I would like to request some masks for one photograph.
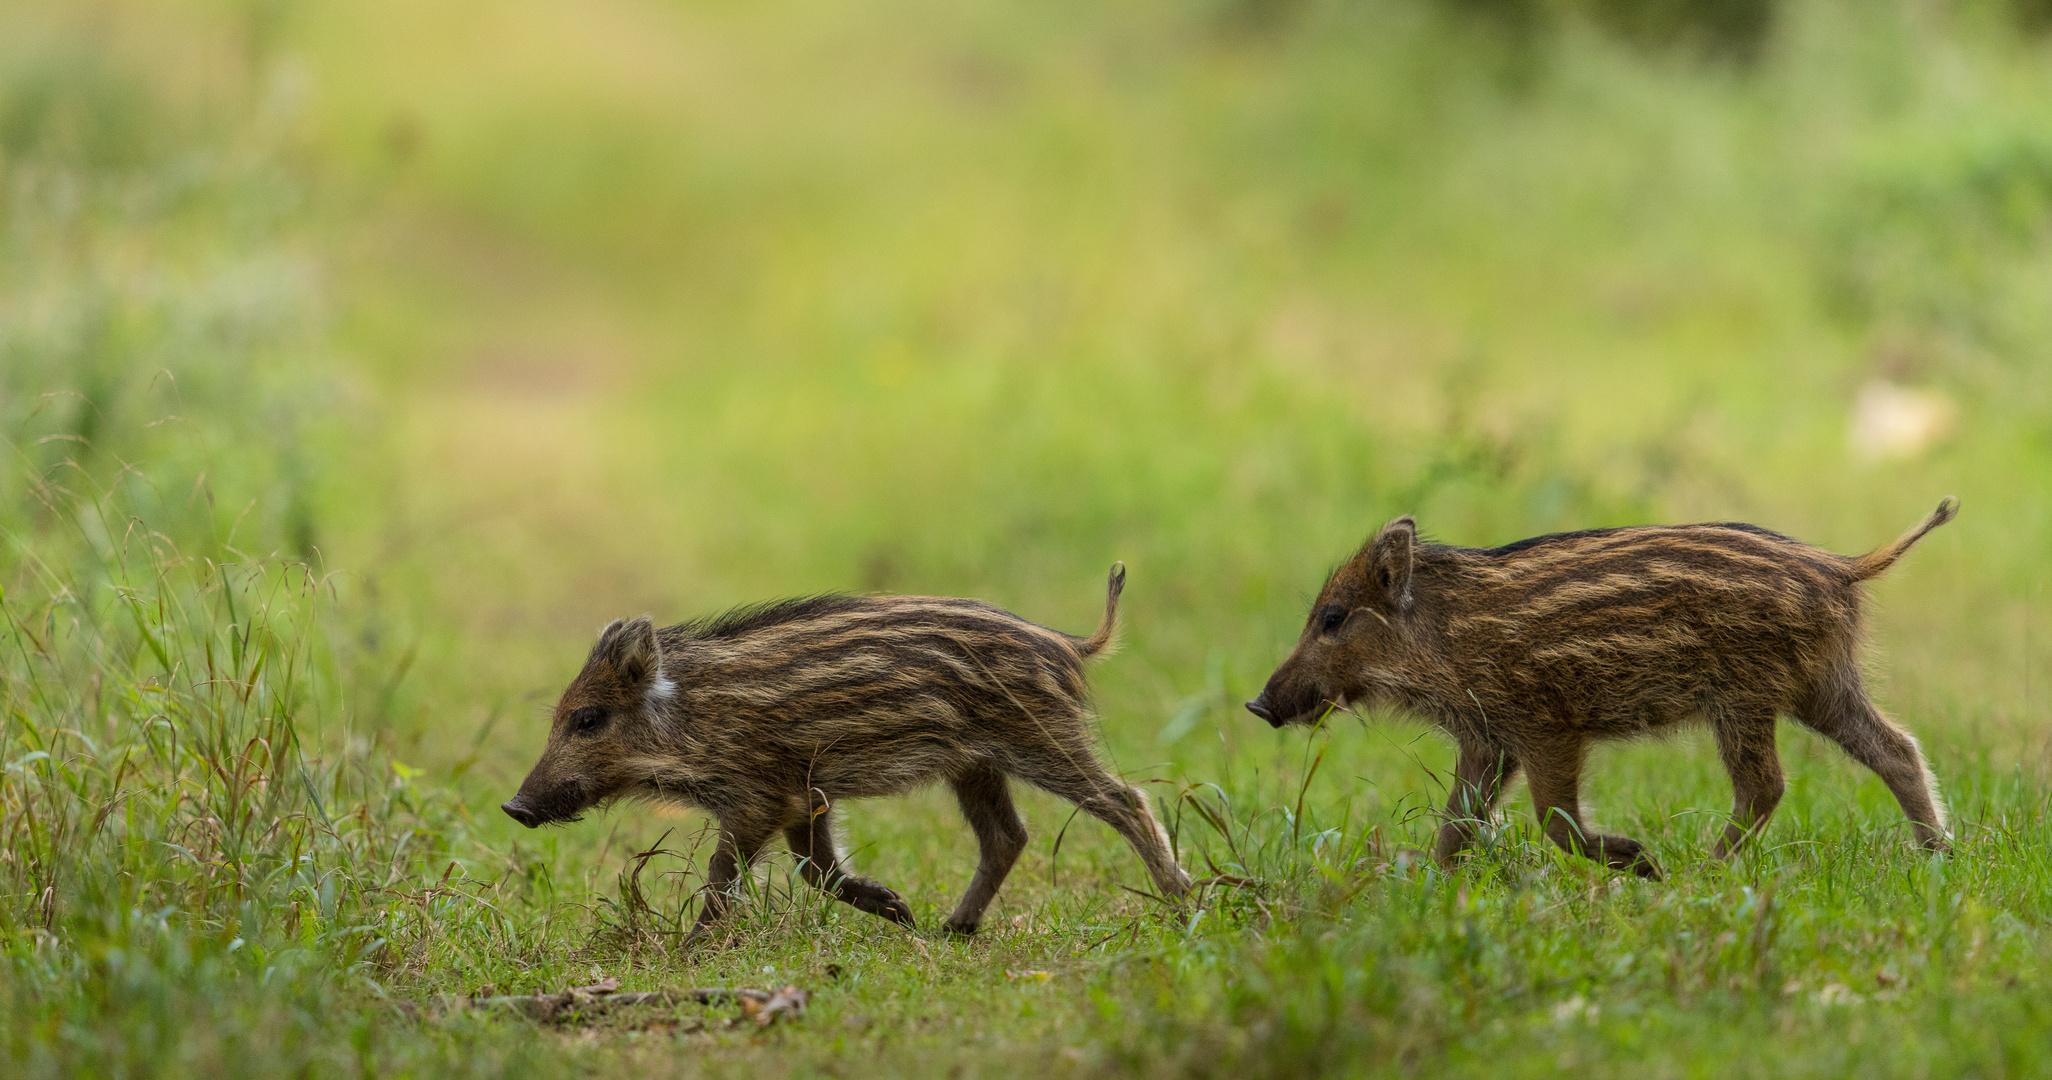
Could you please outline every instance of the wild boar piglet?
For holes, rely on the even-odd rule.
[[[1660,874],[1639,841],[1589,831],[1578,806],[1581,771],[1591,743],[1657,732],[1696,718],[1708,722],[1735,790],[1735,807],[1713,854],[1724,859],[1765,824],[1785,790],[1776,744],[1777,715],[1787,716],[1834,741],[1885,781],[1910,820],[1919,846],[1942,851],[1948,846],[1943,808],[1916,740],[1877,711],[1862,687],[1862,582],[1883,573],[1921,537],[1954,518],[1958,502],[1948,496],[1926,519],[1892,544],[1858,557],[1838,556],[1754,525],[1731,523],[1603,529],[1542,536],[1487,550],[1421,542],[1412,517],[1397,517],[1325,582],[1295,649],[1247,708],[1275,726],[1316,722],[1331,708],[1370,704],[1416,715],[1445,730],[1459,745],[1455,776],[1434,855],[1446,865],[1472,841],[1506,784],[1522,769],[1545,834],[1564,850],[1651,878]]]
[[[705,620],[657,629],[647,617],[610,624],[556,707],[546,749],[504,811],[527,827],[574,821],[585,811],[627,798],[697,806],[717,817],[719,832],[693,937],[701,936],[729,913],[735,881],[769,840],[781,831],[808,882],[859,909],[911,926],[911,908],[895,891],[846,871],[833,839],[832,812],[842,800],[896,794],[936,780],[950,784],[980,844],[980,865],[946,928],[972,934],[1026,843],[1026,830],[1010,796],[1011,776],[1067,799],[1113,827],[1135,848],[1162,894],[1179,897],[1190,885],[1143,793],[1112,776],[1095,757],[1082,662],[1109,644],[1126,573],[1113,566],[1102,625],[1087,639],[1047,629],[979,601],[936,597],[819,596],[739,609]]]

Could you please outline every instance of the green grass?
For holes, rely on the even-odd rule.
[[[2040,992],[2052,955],[2044,697],[2052,477],[2052,147],[2045,45],[2011,6],[1782,2],[1756,42],[1741,1],[1691,30],[1607,3],[1112,4],[200,3],[121,0],[0,10],[0,831],[0,1053],[20,1075],[1652,1075],[2037,1075],[2052,1072]],[[1146,877],[1110,830],[1028,792],[1031,846],[975,940],[906,932],[810,894],[776,855],[724,948],[679,951],[709,823],[700,815],[637,808],[534,834],[497,812],[541,747],[546,712],[604,620],[645,611],[676,621],[734,603],[832,588],[976,595],[1071,631],[1090,626],[1112,560],[1131,568],[1121,650],[1092,667],[1107,756],[1153,794],[1203,892],[1180,910],[1135,893]],[[1891,538],[1948,492],[1965,510],[1873,590],[1879,697],[1925,744],[1955,814],[1956,854],[1917,856],[1886,788],[1821,741],[1788,729],[1789,796],[1759,846],[1729,865],[1706,858],[1730,794],[1704,736],[1601,750],[1586,784],[1593,820],[1649,842],[1670,878],[1650,885],[1567,860],[1539,841],[1519,789],[1484,852],[1453,876],[1420,865],[1453,754],[1435,734],[1390,716],[1277,734],[1238,709],[1290,646],[1323,572],[1395,513],[1457,544],[1651,520],[1750,519],[1848,553]],[[940,791],[854,806],[843,819],[858,867],[905,893],[930,929],[968,883],[975,845]],[[608,976],[627,989],[796,983],[815,991],[805,1019],[759,1032],[696,1004],[555,1026],[439,1007],[441,996],[558,990]],[[1941,395],[1955,421],[1921,452],[1871,462],[1847,448],[1855,399],[1875,379]]]

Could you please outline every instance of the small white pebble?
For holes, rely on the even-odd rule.
[[[773,974],[775,970],[773,966],[765,965],[762,970],[764,974]]]
[[[1919,456],[1949,433],[1958,412],[1952,400],[1937,390],[1904,387],[1876,378],[1863,385],[1855,396],[1849,433],[1853,455],[1866,461],[1908,460]]]

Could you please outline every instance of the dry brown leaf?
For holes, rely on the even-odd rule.
[[[795,986],[787,986],[772,992],[763,1000],[750,995],[742,998],[742,1012],[759,1027],[766,1027],[782,1018],[795,1019],[802,1016],[809,994]]]
[[[587,999],[606,996],[617,992],[619,984],[617,977],[608,977],[590,985],[571,988],[568,992],[574,999]]]

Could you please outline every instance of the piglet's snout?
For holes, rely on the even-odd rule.
[[[519,796],[502,804],[501,809],[510,817],[517,822],[530,829],[538,827],[540,823],[539,816],[525,805]]]

